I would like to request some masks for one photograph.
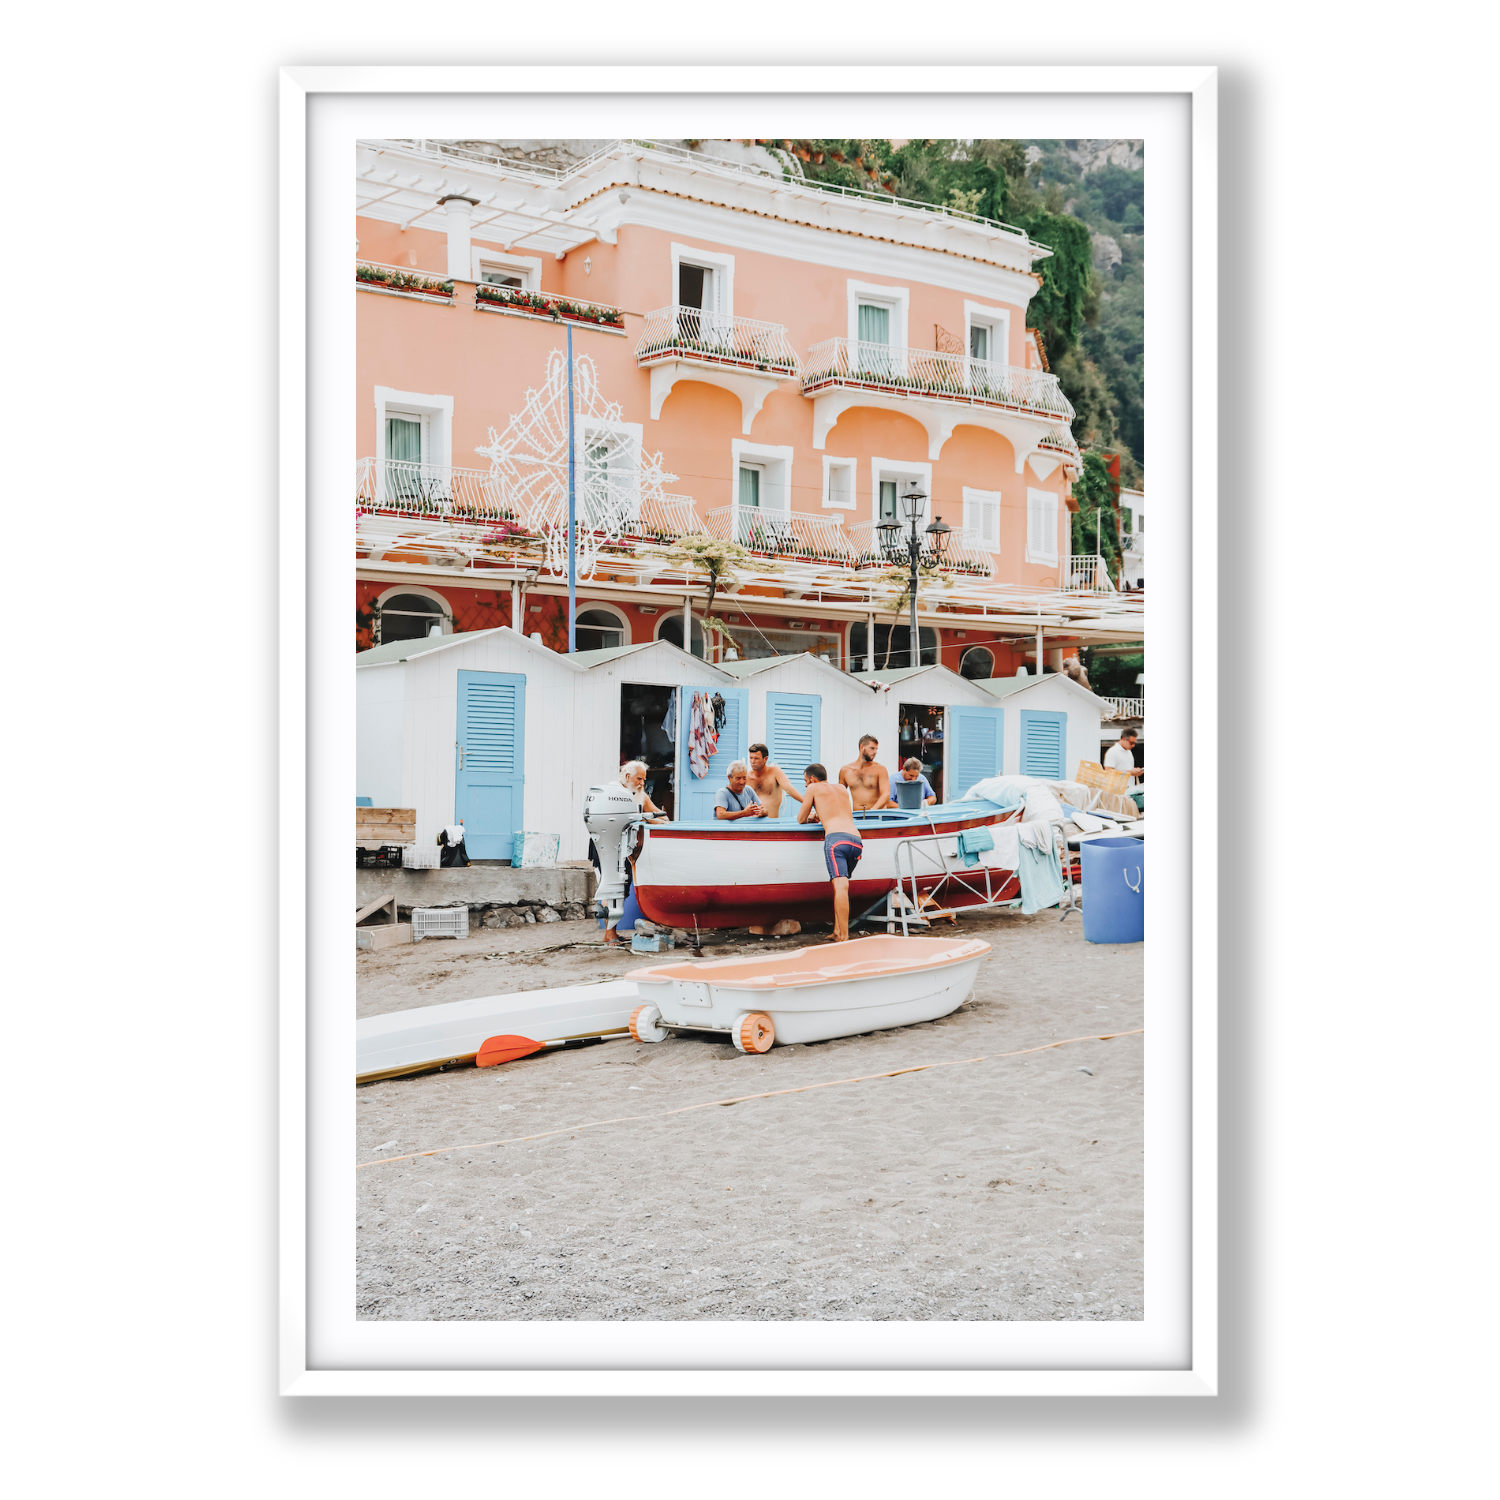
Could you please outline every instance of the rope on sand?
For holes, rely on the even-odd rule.
[[[355,1169],[428,1157],[459,1150],[491,1149],[608,1125],[660,1119],[711,1107],[722,1107],[819,1089],[895,1077],[918,1072],[1027,1055],[1085,1041],[1105,1041],[1144,1034],[1144,1028],[1126,1032],[1069,1038],[1035,1047],[1004,1053],[918,1064],[871,1074],[693,1104],[666,1111],[593,1121],[515,1138],[434,1149],[358,1164]]]

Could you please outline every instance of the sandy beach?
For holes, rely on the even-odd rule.
[[[1141,1027],[1144,947],[1088,945],[1076,914],[1060,923],[1056,912],[964,917],[959,930],[993,944],[970,1001],[939,1022],[748,1057],[715,1040],[617,1041],[487,1069],[461,1068],[356,1087],[358,1163],[451,1145],[467,1149],[357,1169],[357,1316],[393,1320],[615,1319],[1139,1319],[1143,1316],[1142,1037],[1093,1040],[1010,1058],[998,1054]],[[357,955],[359,1015],[621,976],[651,960],[601,949],[593,922],[562,922]],[[681,1107],[951,1060],[956,1065],[668,1115]],[[711,958],[772,944],[789,949],[810,939],[760,940],[738,932],[704,947]],[[558,1130],[549,1138],[498,1146],[481,1144]]]

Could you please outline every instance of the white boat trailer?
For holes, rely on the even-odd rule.
[[[883,922],[888,933],[899,929],[903,936],[910,935],[910,928],[929,929],[932,919],[967,912],[1017,908],[1022,904],[1019,896],[999,900],[999,894],[1016,873],[985,865],[965,866],[957,851],[958,833],[932,834],[899,840],[893,853],[897,877],[896,885],[855,921]],[[1071,860],[1062,824],[1052,824],[1053,852],[1059,860],[1065,895],[1060,921],[1079,906],[1072,876]],[[920,905],[924,895],[938,902],[943,891],[961,891],[981,899],[960,906]],[[918,890],[917,879],[940,875],[938,883],[924,892]]]

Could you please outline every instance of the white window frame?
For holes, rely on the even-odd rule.
[[[579,623],[579,618],[584,612],[603,611],[612,614],[616,619],[623,637],[621,645],[626,646],[633,644],[630,620],[618,607],[609,601],[579,599],[576,606],[573,622],[576,628]],[[596,629],[608,627],[586,625],[582,628]]]
[[[376,443],[375,454],[377,473],[383,480],[386,457],[386,416],[423,419],[423,465],[448,470],[452,465],[452,419],[454,400],[453,396],[410,392],[377,385],[373,391],[376,410]]]
[[[885,305],[892,309],[891,328],[891,346],[904,352],[908,345],[910,289],[904,286],[880,285],[849,280],[847,284],[848,312],[848,336],[851,343],[858,341],[858,308],[861,302]]]
[[[966,486],[963,489],[963,526],[965,531],[973,535],[996,556],[1001,554],[1001,521],[1003,513],[1003,492],[996,490],[983,490]],[[975,525],[973,519],[980,506],[993,506],[995,538],[992,545],[976,537],[980,528]]]
[[[443,635],[454,634],[453,610],[446,598],[435,590],[419,585],[404,583],[387,587],[375,600],[375,607],[383,612],[386,603],[393,598],[406,595],[413,595],[428,599],[437,605],[442,614],[441,625]]]
[[[822,508],[853,512],[857,505],[857,459],[835,457],[824,455],[823,461]],[[841,500],[833,497],[832,474],[833,469],[848,470],[847,499]]]
[[[679,268],[682,262],[714,271],[714,307],[710,311],[732,324],[734,313],[734,255],[707,250],[696,246],[674,242],[670,244],[671,262],[671,284],[668,305],[676,307],[679,293]]]
[[[900,461],[876,457],[871,459],[871,483],[870,520],[879,523],[879,490],[882,479],[897,481],[898,510],[897,519],[906,524],[899,503],[902,487],[907,480],[917,479],[928,496],[927,519],[929,523],[935,514],[931,482],[932,462]]]
[[[578,420],[575,430],[576,452],[575,461],[579,476],[584,473],[589,448],[596,445],[600,434],[625,438],[632,450],[632,487],[631,510],[632,519],[638,517],[641,503],[640,490],[643,444],[643,424],[589,417]]]
[[[731,439],[731,504],[739,506],[739,470],[742,465],[761,467],[760,509],[785,513],[791,511],[794,449],[793,445],[765,445],[746,439]]]
[[[1027,487],[1027,515],[1026,562],[1054,566],[1059,564],[1059,527],[1057,523],[1058,512],[1061,508],[1058,494],[1053,491]],[[1045,501],[1053,507],[1053,523],[1051,529],[1051,555],[1042,554],[1033,545],[1033,531],[1046,531],[1045,527],[1034,528],[1032,524],[1032,506],[1039,501]]]
[[[501,270],[520,277],[523,289],[532,292],[541,292],[542,261],[540,257],[515,255],[500,249],[495,249],[471,244],[472,278],[476,283],[482,282],[484,270]]]
[[[986,362],[990,364],[1009,365],[1011,314],[1009,310],[966,300],[964,304],[965,318],[964,346],[966,359],[973,358],[968,353],[970,345],[970,329],[976,325],[989,328],[991,352]],[[997,348],[1002,357],[996,359]]]

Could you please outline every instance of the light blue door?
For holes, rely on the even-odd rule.
[[[781,767],[791,784],[800,790],[804,783],[804,767],[820,760],[821,695],[778,693],[768,693],[766,697],[767,713],[767,744],[772,762]],[[801,807],[784,794],[779,813],[779,819],[795,821]]]
[[[939,789],[941,798],[950,802],[958,800],[977,782],[1001,774],[1003,759],[1003,708],[953,707],[948,710],[949,727],[945,753],[946,791]]]
[[[513,834],[523,829],[525,675],[492,672],[458,671],[458,690],[455,817],[464,824],[466,850],[471,859],[511,858]]]
[[[1019,717],[1021,774],[1059,781],[1065,777],[1067,713],[1056,711],[1022,710]]]
[[[676,815],[679,821],[713,820],[717,793],[726,786],[728,768],[734,761],[746,759],[748,738],[748,688],[710,687],[679,687],[676,788],[677,792]],[[710,760],[706,776],[700,779],[693,774],[689,762],[689,736],[693,696],[705,692],[711,700],[716,692],[725,700],[726,718],[718,737],[717,748]]]

